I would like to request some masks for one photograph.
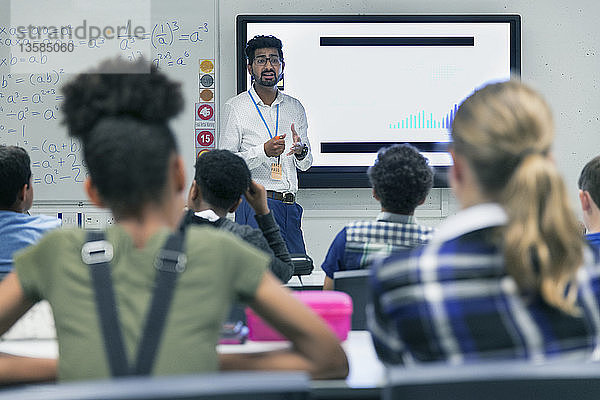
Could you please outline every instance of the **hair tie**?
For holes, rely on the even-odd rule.
[[[548,149],[540,150],[531,147],[524,150],[517,155],[516,159],[517,159],[519,163],[524,161],[528,156],[534,154],[536,155],[547,156],[548,152]]]

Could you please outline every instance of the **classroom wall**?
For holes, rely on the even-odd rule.
[[[221,104],[236,93],[235,82],[235,18],[237,14],[287,13],[292,14],[386,14],[457,13],[514,13],[522,15],[522,80],[539,90],[547,99],[555,114],[557,132],[554,152],[556,161],[567,182],[570,197],[574,205],[578,207],[576,181],[580,171],[587,160],[600,153],[600,97],[598,93],[600,70],[600,29],[596,18],[600,13],[600,3],[592,0],[567,2],[556,0],[539,1],[523,0],[504,1],[490,0],[455,0],[451,2],[440,0],[305,0],[301,1],[279,0],[219,0],[220,84]],[[349,220],[360,218],[370,218],[376,215],[378,203],[373,200],[369,189],[350,190],[303,189],[297,197],[305,212],[303,226],[308,252],[319,266],[335,233]],[[424,206],[418,209],[417,216],[423,223],[436,225],[446,216],[455,212],[458,206],[449,189],[435,189]],[[318,64],[314,70],[306,73],[318,73]],[[372,64],[375,73],[378,65]]]
[[[599,53],[600,33],[596,17],[600,14],[600,4],[592,0],[567,2],[556,0],[539,1],[519,0],[506,1],[490,0],[455,0],[451,2],[440,0],[305,0],[301,1],[279,0],[214,0],[218,2],[219,24],[219,64],[220,105],[235,94],[235,18],[237,14],[287,13],[292,14],[377,14],[394,13],[398,14],[449,13],[516,13],[522,15],[522,79],[543,93],[555,112],[557,136],[554,152],[556,161],[567,183],[571,200],[578,210],[576,182],[579,172],[587,160],[600,153],[600,114],[600,98],[597,94],[600,69]],[[298,200],[305,210],[303,224],[308,252],[315,260],[315,265],[320,265],[331,240],[348,220],[373,218],[377,214],[378,203],[372,198],[370,189],[315,189],[299,191]],[[86,203],[64,205],[41,202],[34,205],[32,212],[56,215],[57,211],[64,213],[63,219],[64,225],[77,225],[79,217],[86,228],[102,227],[113,221],[106,210],[99,210]],[[417,216],[425,224],[436,225],[457,210],[456,202],[449,189],[435,189],[424,205],[417,210]],[[317,64],[313,70],[305,73],[319,73]],[[372,64],[375,73],[378,65]]]

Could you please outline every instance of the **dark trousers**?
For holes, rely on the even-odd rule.
[[[297,253],[306,254],[305,245],[301,228],[301,220],[303,209],[298,203],[288,204],[268,198],[268,205],[280,229],[281,235],[285,242],[290,254]],[[240,224],[246,224],[258,229],[258,227],[254,217],[255,213],[244,197],[242,202],[235,214],[235,221]]]

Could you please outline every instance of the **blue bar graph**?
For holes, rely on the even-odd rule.
[[[453,108],[441,118],[435,118],[431,111],[427,117],[426,115],[426,111],[422,110],[416,113],[407,115],[403,120],[392,122],[389,125],[389,129],[450,129],[458,108],[458,104],[454,104]]]

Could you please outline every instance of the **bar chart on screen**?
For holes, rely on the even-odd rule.
[[[437,114],[423,110],[419,112],[409,114],[403,119],[389,123],[389,129],[450,129],[453,120],[458,108],[458,104],[454,104],[452,109],[442,117],[438,117]]]

